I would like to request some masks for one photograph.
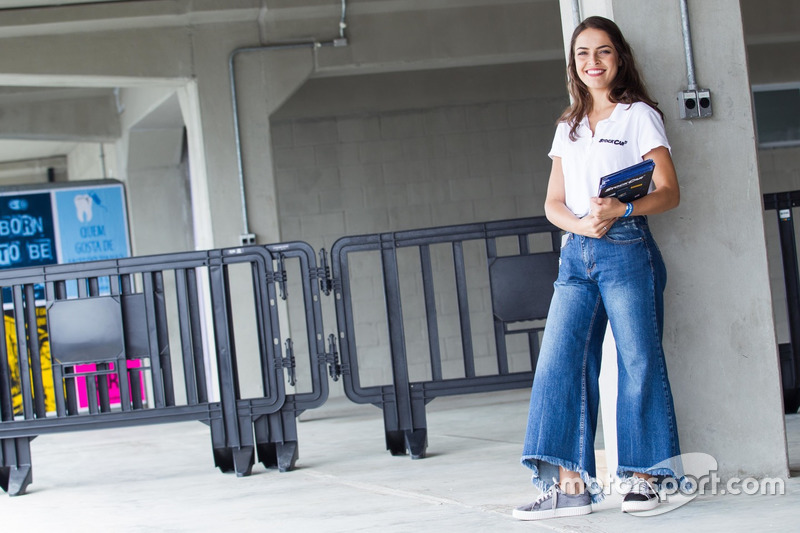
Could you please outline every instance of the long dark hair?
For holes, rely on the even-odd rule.
[[[618,71],[610,89],[609,98],[612,102],[630,104],[641,101],[653,107],[663,118],[663,113],[657,108],[657,102],[650,97],[643,81],[638,71],[631,47],[625,39],[617,25],[611,20],[597,16],[587,18],[576,27],[571,37],[567,75],[567,86],[573,102],[561,115],[559,122],[566,121],[570,126],[570,139],[574,141],[577,137],[576,131],[583,118],[588,115],[594,103],[586,85],[580,79],[577,72],[575,60],[575,43],[578,36],[586,29],[595,29],[604,31],[609,37],[619,59]]]

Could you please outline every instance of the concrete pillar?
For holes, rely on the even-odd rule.
[[[788,466],[777,351],[770,294],[751,102],[739,3],[731,0],[709,0],[689,3],[697,82],[712,91],[713,118],[689,121],[678,118],[676,95],[687,86],[679,2],[660,0],[645,3],[632,0],[590,2],[583,1],[584,17],[608,6],[635,51],[638,62],[653,97],[660,102],[681,186],[682,200],[679,209],[651,218],[651,226],[665,257],[670,278],[667,286],[664,347],[675,401],[682,451],[708,453],[718,461],[718,474],[723,480],[735,476],[788,476]]]
[[[682,200],[680,208],[653,220],[653,227],[666,258],[671,277],[666,296],[665,344],[684,451],[708,452],[718,460],[720,477],[747,474],[757,476],[789,475],[776,339],[772,312],[750,90],[739,1],[727,0],[692,1],[689,5],[696,75],[699,86],[711,89],[715,115],[709,119],[686,121],[678,118],[676,93],[686,87],[686,63],[680,27],[680,4],[663,0],[647,3],[619,0],[614,2],[614,15],[634,42],[645,78],[667,116],[667,127],[681,184]],[[658,12],[658,32],[642,21],[652,20]]]
[[[208,174],[204,146],[204,140],[197,87],[196,81],[192,81],[176,91],[186,130],[190,181],[190,190],[193,220],[193,236],[195,249],[213,249],[213,233],[211,223],[210,203],[209,199]]]

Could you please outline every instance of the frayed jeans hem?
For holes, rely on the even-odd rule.
[[[679,475],[674,470],[667,468],[660,468],[650,469],[633,467],[619,466],[616,473],[619,479],[624,479],[632,477],[635,473],[639,473],[648,475],[651,482],[658,491],[663,488],[676,489],[683,491],[689,491],[693,490],[693,480],[682,473]]]
[[[590,475],[586,470],[579,467],[576,463],[555,457],[543,455],[530,455],[522,457],[521,463],[533,472],[531,479],[532,484],[542,492],[550,489],[558,479],[548,481],[539,476],[539,462],[542,461],[557,466],[562,467],[567,470],[579,473],[593,504],[597,504],[603,501],[605,496],[602,483],[595,477]]]

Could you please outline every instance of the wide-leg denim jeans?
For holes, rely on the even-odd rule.
[[[635,471],[679,478],[682,473],[664,467],[665,461],[680,454],[673,403],[662,346],[663,316],[663,293],[666,281],[666,270],[659,250],[650,232],[645,216],[618,219],[603,238],[596,239],[568,233],[561,251],[559,273],[547,320],[533,383],[522,462],[533,471],[533,484],[544,491],[558,478],[558,466],[581,473],[595,503],[603,499],[602,490],[596,479],[594,444],[599,398],[598,382],[604,333],[609,320],[615,338],[618,356],[617,434],[618,448],[618,476],[626,477]]]

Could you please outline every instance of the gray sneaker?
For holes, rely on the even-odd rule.
[[[560,517],[585,515],[592,512],[590,495],[585,491],[577,495],[570,495],[562,492],[558,485],[554,485],[544,492],[532,503],[514,509],[512,516],[520,520],[537,520]]]

